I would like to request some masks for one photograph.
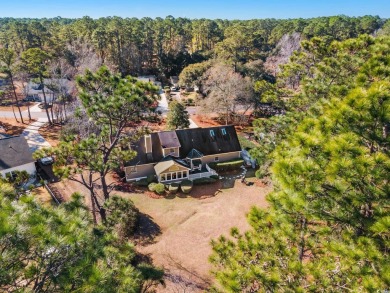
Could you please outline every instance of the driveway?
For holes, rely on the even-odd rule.
[[[165,93],[164,93],[160,94],[160,96],[161,98],[158,103],[158,107],[156,108],[156,112],[159,111],[161,112],[163,116],[166,116],[168,111],[168,102]]]
[[[25,128],[22,134],[25,138],[30,148],[33,152],[41,148],[48,147],[52,146],[38,133],[39,128],[43,126],[48,121],[47,118],[38,118],[38,120],[37,121],[32,123]]]

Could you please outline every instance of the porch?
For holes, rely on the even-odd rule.
[[[218,175],[218,173],[214,170],[207,165],[209,164],[207,164],[203,166],[201,170],[190,171],[189,178],[187,179],[192,180],[200,178],[207,178],[214,175]]]

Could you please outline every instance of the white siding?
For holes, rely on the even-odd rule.
[[[33,162],[31,163],[27,163],[29,164],[22,165],[15,167],[3,170],[0,171],[0,173],[4,178],[5,176],[5,174],[12,171],[26,171],[30,174],[32,175],[33,174],[36,172],[35,163]]]

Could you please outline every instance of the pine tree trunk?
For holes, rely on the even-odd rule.
[[[28,105],[28,111],[29,121],[31,121],[31,114],[30,109],[30,105]]]
[[[44,88],[44,85],[42,76],[38,77],[40,78],[40,82],[42,86],[42,92],[44,97],[44,101],[45,109],[47,115],[48,121],[51,126],[52,122],[48,111],[47,103],[47,100]]]
[[[91,195],[90,193],[91,199],[92,212],[93,220],[94,224],[97,225],[96,209],[96,206],[94,200],[94,195],[92,191],[91,190]]]
[[[24,125],[24,122],[21,111],[18,98],[16,92],[15,88],[12,74],[10,74],[11,83],[16,104],[18,108],[19,113],[21,120],[21,121]]]
[[[299,250],[299,254],[298,258],[301,264],[304,256],[305,244],[305,233],[307,225],[307,222],[305,217],[304,216],[301,220],[301,230],[300,237]]]
[[[15,112],[14,107],[15,106],[11,105],[12,106],[12,110],[14,115],[14,117],[17,123],[18,122],[19,122],[17,118]]]
[[[108,200],[109,198],[108,186],[106,180],[105,176],[103,175],[100,176],[100,177],[102,185],[102,189],[105,200]]]

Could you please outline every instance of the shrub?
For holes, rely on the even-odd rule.
[[[238,169],[241,167],[244,161],[241,159],[235,159],[233,160],[232,160],[224,162],[213,162],[209,164],[210,167],[218,172],[225,171],[230,171]]]
[[[248,149],[252,149],[257,147],[256,144],[255,144],[251,141],[242,135],[238,135],[238,137],[240,144],[242,148],[248,150]]]
[[[148,178],[143,178],[133,183],[135,186],[146,187],[147,187],[149,183],[147,179]]]
[[[155,192],[156,187],[157,183],[150,183],[148,186],[149,191]]]
[[[162,183],[158,183],[156,184],[155,184],[154,188],[154,192],[155,192],[160,195],[165,193],[165,185]]]
[[[193,182],[189,180],[185,180],[181,182],[181,189],[183,193],[188,194],[191,192],[193,186]]]
[[[209,177],[210,178],[200,178],[193,180],[193,184],[196,185],[209,184],[214,183],[218,180],[217,179]]]
[[[168,186],[168,193],[171,194],[175,194],[177,193],[179,188],[179,184],[177,183],[173,183],[169,185]]]

